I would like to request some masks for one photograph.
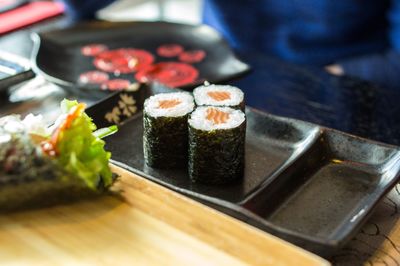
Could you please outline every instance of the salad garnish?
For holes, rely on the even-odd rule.
[[[84,111],[86,107],[85,103],[80,103],[64,99],[61,104],[63,114],[53,127],[49,135],[45,136],[35,136],[36,139],[43,139],[40,146],[43,152],[57,161],[65,169],[69,172],[81,178],[86,183],[88,187],[95,189],[100,181],[106,187],[112,184],[112,174],[108,164],[111,153],[104,150],[105,142],[101,139],[115,133],[119,129],[115,126],[112,126],[96,130],[96,127],[92,120]]]

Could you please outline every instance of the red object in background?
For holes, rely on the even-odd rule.
[[[122,79],[113,79],[107,81],[101,85],[101,89],[106,90],[114,91],[119,90],[123,90],[128,88],[131,84],[132,83],[128,80]]]
[[[179,60],[186,63],[197,63],[201,61],[205,58],[206,54],[205,51],[201,50],[194,50],[190,51],[186,51],[180,54],[179,56]]]
[[[197,69],[190,65],[185,63],[173,62],[162,62],[150,66],[140,71],[135,75],[135,79],[140,82],[144,82],[157,81],[167,86],[172,87],[178,87],[190,84],[194,82],[198,76],[198,72]]]
[[[90,45],[86,45],[81,48],[81,53],[85,56],[95,56],[99,54],[104,51],[108,50],[108,47],[102,44],[88,44]]]
[[[32,2],[12,10],[8,11],[4,13],[0,14],[0,34],[1,34],[26,26],[35,23],[44,19],[49,18],[61,14],[64,10],[64,6],[60,3],[56,2],[40,1],[38,2]]]
[[[144,68],[153,63],[154,59],[153,55],[145,50],[126,48],[120,48],[122,49],[111,50],[102,52],[96,56],[93,63],[97,69],[107,72],[116,73],[131,73],[139,70]]]
[[[157,53],[159,56],[166,57],[174,57],[179,55],[184,50],[182,46],[178,44],[166,44],[159,46],[157,49]]]
[[[79,82],[85,84],[101,84],[109,80],[109,75],[106,73],[99,71],[87,71],[89,72],[82,73],[79,77]]]
[[[2,7],[10,5],[15,3],[17,1],[15,0],[0,0],[0,8],[2,8]]]

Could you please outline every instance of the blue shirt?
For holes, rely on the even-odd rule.
[[[204,0],[203,20],[223,34],[234,48],[241,52],[260,52],[296,63],[323,66],[335,63],[340,64],[344,69],[346,74],[372,81],[389,88],[400,88],[400,0],[234,0]]]

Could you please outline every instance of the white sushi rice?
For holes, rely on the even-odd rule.
[[[223,106],[236,106],[243,102],[244,98],[244,93],[238,88],[233,86],[225,85],[217,85],[211,84],[213,85],[208,85],[200,86],[194,89],[193,93],[196,104],[200,106],[202,105]],[[210,92],[228,92],[231,98],[219,101],[214,99],[207,94]]]
[[[144,105],[144,109],[147,114],[153,117],[177,117],[185,115],[193,111],[194,107],[194,100],[192,96],[188,93],[184,92],[178,92],[174,93],[165,93],[157,94],[146,99]],[[180,103],[170,108],[160,108],[160,102],[165,100],[179,100]]]
[[[203,106],[198,108],[190,115],[189,122],[188,120],[190,126],[197,129],[202,130],[208,131],[218,129],[228,129],[235,128],[242,124],[245,120],[245,114],[240,110],[235,109],[226,107]],[[212,121],[207,119],[207,111],[210,107],[229,114],[228,120],[224,123],[216,124]]]

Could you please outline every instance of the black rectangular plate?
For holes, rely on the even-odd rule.
[[[332,255],[356,233],[378,202],[398,181],[400,169],[400,150],[396,147],[374,142],[302,121],[270,115],[250,108],[246,108],[247,124],[245,172],[242,180],[232,184],[223,186],[213,186],[191,183],[186,170],[161,170],[147,167],[144,162],[142,147],[142,109],[144,99],[152,94],[171,90],[158,86],[149,87],[142,85],[140,89],[134,92],[120,92],[89,108],[88,112],[101,127],[113,122],[121,122],[120,131],[108,138],[106,148],[111,151],[113,163],[208,205],[302,247],[326,257]],[[124,112],[127,106],[131,106],[131,112]]]

